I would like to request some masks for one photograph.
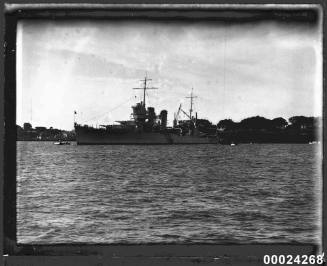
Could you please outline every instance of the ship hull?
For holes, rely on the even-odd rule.
[[[161,145],[184,144],[211,144],[218,143],[217,139],[212,137],[210,138],[206,137],[190,136],[181,136],[165,132],[143,132],[131,131],[117,134],[104,129],[91,128],[89,127],[75,126],[76,137],[76,141],[78,145]]]
[[[170,135],[170,136],[172,140],[172,144],[216,144],[218,143],[217,138],[212,137],[208,137],[190,136],[181,136],[173,134]]]

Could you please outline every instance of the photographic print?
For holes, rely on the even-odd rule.
[[[161,243],[180,244],[273,243],[297,243],[320,244],[321,234],[322,168],[322,32],[317,10],[305,9],[295,15],[286,8],[267,18],[258,11],[230,12],[225,20],[139,19],[135,20],[49,19],[22,19],[17,24],[17,116],[17,242],[23,244],[92,243],[109,244],[138,244]]]

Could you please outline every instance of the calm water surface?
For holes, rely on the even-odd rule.
[[[319,243],[320,233],[320,207],[319,203],[321,176],[319,169],[320,153],[316,145],[300,144],[261,144],[230,146],[212,145],[142,146],[100,146],[54,145],[50,142],[17,142],[17,237],[19,243],[69,243],[73,242],[102,243],[224,243],[228,242],[245,243],[279,243],[284,242]]]

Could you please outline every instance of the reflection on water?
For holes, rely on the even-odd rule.
[[[144,146],[100,146],[54,145],[50,142],[17,142],[17,210],[18,214],[17,235],[18,243],[69,243],[73,242],[104,243],[222,243],[230,242],[245,243],[278,243],[285,242],[318,243],[320,236],[320,209],[317,196],[320,196],[321,175],[319,171],[317,145],[299,144],[261,144],[230,146],[210,145]]]

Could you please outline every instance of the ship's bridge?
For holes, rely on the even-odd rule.
[[[133,112],[133,114],[132,114],[135,121],[135,122],[139,123],[140,122],[145,122],[146,117],[147,119],[147,114],[146,109],[143,103],[144,102],[139,102],[141,103],[138,103],[134,106],[132,106]]]

